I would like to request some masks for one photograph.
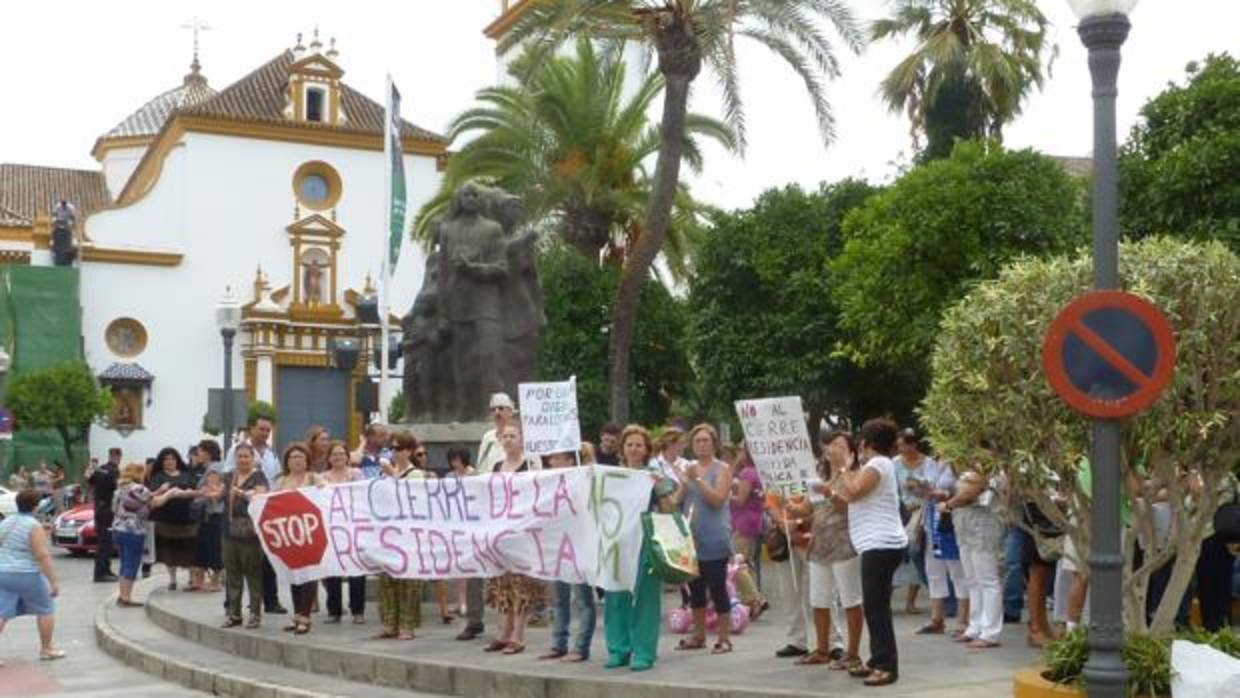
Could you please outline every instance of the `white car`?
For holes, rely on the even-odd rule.
[[[17,513],[16,498],[17,492],[6,487],[0,485],[0,519]]]

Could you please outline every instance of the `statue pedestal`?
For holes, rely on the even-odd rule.
[[[463,447],[469,452],[471,464],[476,464],[478,446],[484,433],[494,427],[491,422],[443,423],[420,423],[406,422],[391,425],[393,430],[408,430],[426,447],[429,457],[429,467],[436,472],[441,474],[449,470],[447,450],[453,447]]]

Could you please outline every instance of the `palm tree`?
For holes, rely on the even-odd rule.
[[[834,123],[823,82],[840,74],[835,50],[819,22],[830,25],[850,50],[859,52],[865,39],[843,0],[527,0],[531,5],[500,43],[500,52],[523,45],[533,52],[533,65],[551,55],[569,36],[586,36],[606,42],[638,41],[653,57],[665,84],[659,144],[651,195],[646,204],[643,225],[625,261],[613,315],[609,349],[610,411],[613,421],[627,422],[630,352],[643,283],[666,240],[679,187],[680,167],[686,147],[689,89],[705,64],[722,86],[726,120],[735,130],[742,149],[745,142],[745,126],[735,49],[737,37],[753,40],[781,57],[802,80],[813,104],[824,143],[832,141]]]
[[[902,60],[881,83],[880,94],[893,112],[907,112],[915,144],[926,140],[925,156],[933,158],[948,156],[956,138],[1001,137],[1002,128],[1020,113],[1024,99],[1034,87],[1040,89],[1058,50],[1046,40],[1049,22],[1033,0],[898,0],[890,17],[874,22],[870,34],[875,41],[912,34],[917,43],[912,53]]]
[[[602,254],[620,262],[640,229],[641,215],[650,192],[650,180],[644,162],[658,150],[659,132],[646,117],[651,103],[663,90],[662,78],[653,74],[644,79],[630,98],[623,95],[627,67],[616,55],[601,54],[585,39],[578,42],[574,56],[552,59],[521,75],[517,86],[487,88],[476,94],[481,105],[461,113],[450,125],[449,136],[453,141],[473,133],[480,134],[452,156],[437,195],[422,208],[414,222],[414,237],[428,243],[433,221],[446,207],[452,192],[469,179],[482,179],[521,197],[526,218],[554,229],[566,243],[591,260]],[[665,259],[674,278],[683,276],[688,257],[687,247],[701,208],[682,187],[676,199],[675,220]],[[728,149],[736,149],[735,137],[724,123],[698,115],[688,116],[685,159],[692,169],[700,172],[702,157],[696,136],[711,138]]]

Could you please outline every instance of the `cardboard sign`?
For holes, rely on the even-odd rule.
[[[537,456],[563,452],[578,452],[581,445],[581,440],[575,382],[575,376],[561,382],[523,383],[518,387],[520,414],[526,455]]]
[[[776,492],[786,497],[807,494],[808,482],[816,477],[816,462],[804,417],[800,396],[736,401],[735,405],[749,452],[756,466],[764,487],[769,492]]]

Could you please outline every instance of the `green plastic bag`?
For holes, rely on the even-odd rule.
[[[683,517],[678,513],[657,513],[647,512],[642,515],[643,534],[648,548],[648,554],[651,574],[668,584],[681,584],[699,576],[698,562],[692,535]]]

